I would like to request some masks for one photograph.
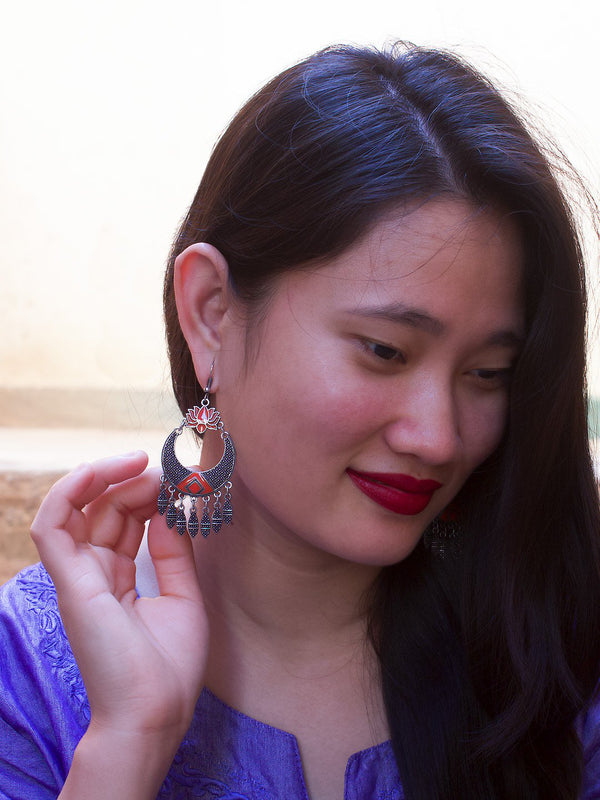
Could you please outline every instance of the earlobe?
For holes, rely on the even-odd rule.
[[[185,249],[175,260],[174,281],[175,297],[181,328],[191,353],[196,374],[201,385],[205,386],[210,370],[211,364],[221,345],[221,326],[229,304],[229,292],[228,288],[229,274],[227,262],[218,249],[208,243],[196,243]],[[213,392],[217,387],[217,374],[213,379]]]

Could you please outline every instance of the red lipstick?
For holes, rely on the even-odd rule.
[[[347,468],[347,474],[357,487],[372,500],[387,509],[398,514],[415,515],[423,511],[429,503],[435,491],[443,485],[435,480],[427,479],[418,479],[408,475],[392,473],[383,473],[361,472]]]

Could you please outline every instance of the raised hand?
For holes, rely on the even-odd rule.
[[[96,749],[116,736],[148,758],[148,742],[163,750],[157,762],[173,755],[190,722],[203,679],[207,653],[208,627],[196,574],[191,541],[168,529],[162,517],[155,512],[160,473],[154,470],[143,472],[148,459],[143,452],[83,465],[52,487],[32,525],[32,535],[43,562],[55,583],[62,618],[87,689],[91,711],[91,722],[87,737],[92,737]],[[149,518],[149,549],[156,571],[160,596],[155,598],[139,598],[136,593],[134,560]],[[159,772],[169,768],[160,762]],[[136,752],[132,752],[131,763],[136,761]]]

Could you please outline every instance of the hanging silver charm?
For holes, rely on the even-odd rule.
[[[225,495],[225,501],[223,507],[223,522],[228,525],[232,525],[233,513],[233,509],[231,499],[230,490],[232,485],[229,481],[225,485],[226,494]]]
[[[175,503],[173,498],[173,494],[171,494],[171,497],[168,503],[166,514],[166,520],[167,526],[171,529],[175,525],[177,516],[177,512],[175,507]]]
[[[187,521],[182,497],[180,497],[180,504],[177,511],[176,524],[177,530],[180,535],[184,535],[187,530]]]
[[[208,504],[209,500],[207,496],[204,499],[204,505],[203,512],[200,524],[200,529],[203,537],[205,538],[209,535],[211,527],[210,516],[208,510]]]
[[[191,509],[190,514],[188,520],[187,527],[190,537],[194,538],[197,534],[199,530],[199,523],[196,511],[196,498],[194,497],[191,501]]]
[[[223,522],[222,509],[221,511],[220,498],[221,494],[219,491],[215,493],[215,500],[213,509],[212,520],[212,530],[217,534],[221,528]]]
[[[212,529],[217,534],[223,523],[231,525],[233,513],[230,491],[232,485],[230,480],[234,469],[236,454],[232,439],[225,429],[219,413],[215,408],[210,407],[209,392],[212,382],[212,366],[211,373],[201,404],[188,410],[180,425],[168,436],[162,449],[161,462],[163,473],[157,503],[159,513],[166,516],[168,528],[176,527],[181,536],[187,531],[191,537],[197,536],[198,530],[206,537]],[[194,429],[201,435],[208,431],[219,431],[224,447],[223,454],[219,462],[211,469],[194,471],[183,466],[175,456],[175,441],[186,427]],[[195,505],[197,498],[202,498],[204,503],[202,517],[199,524]],[[191,497],[191,509],[187,520],[183,497]],[[211,495],[215,497],[212,518],[208,510],[208,504]],[[221,490],[225,486],[224,506],[220,504]]]
[[[157,503],[158,509],[161,514],[164,514],[167,509],[169,501],[170,496],[167,490],[166,484],[163,480],[161,483],[161,488],[158,497]]]

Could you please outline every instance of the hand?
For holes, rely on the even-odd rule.
[[[167,741],[179,743],[190,722],[202,684],[207,655],[208,627],[196,574],[190,538],[168,529],[155,508],[160,476],[157,470],[144,471],[148,457],[141,452],[127,456],[110,458],[82,466],[59,481],[44,500],[32,526],[32,535],[41,557],[56,586],[62,619],[86,686],[95,734],[99,731],[163,736]],[[149,547],[157,575],[160,597],[140,598],[136,595],[134,559],[141,541],[146,520],[150,518]]]

